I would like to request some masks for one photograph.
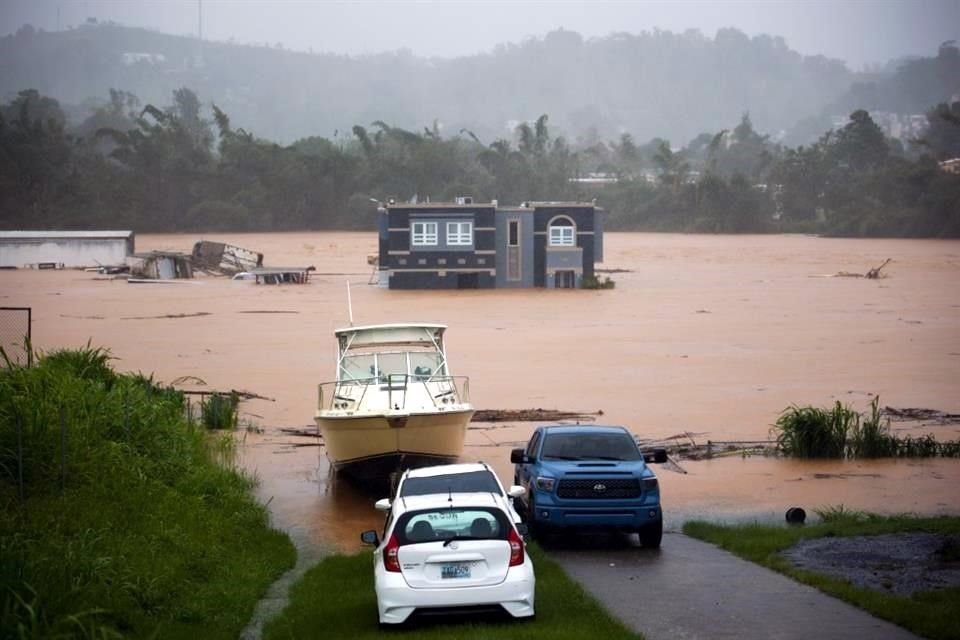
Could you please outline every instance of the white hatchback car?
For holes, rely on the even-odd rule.
[[[374,553],[375,586],[380,624],[402,624],[415,612],[422,614],[443,614],[501,610],[517,618],[534,616],[535,578],[534,569],[505,497],[493,492],[467,493],[448,492],[443,494],[414,495],[395,499],[387,519],[382,542],[374,529],[361,534],[361,541],[377,547]]]
[[[505,489],[497,476],[485,462],[477,463],[459,463],[409,469],[402,474],[397,484],[395,494],[397,498],[418,495],[435,494],[492,492],[505,498],[510,515],[516,524],[523,521],[514,508],[513,500],[526,494],[525,487],[514,485]],[[392,503],[389,499],[381,499],[376,504],[377,510],[390,511]]]

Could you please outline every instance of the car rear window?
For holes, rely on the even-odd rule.
[[[447,493],[481,492],[502,495],[496,479],[489,470],[480,470],[471,472],[423,477],[409,477],[401,484],[399,496],[403,497],[421,495]]]
[[[433,509],[405,513],[398,521],[394,531],[401,545],[452,539],[507,539],[509,529],[512,525],[501,511],[484,507],[440,507]]]

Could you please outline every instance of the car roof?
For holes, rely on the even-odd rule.
[[[405,475],[412,478],[421,477],[427,477],[465,473],[487,470],[490,470],[485,463],[457,463],[459,464],[438,465],[434,466],[417,468],[408,470]]]
[[[403,497],[396,500],[394,506],[397,510],[397,515],[410,511],[415,511],[436,508],[444,508],[452,506],[457,508],[468,507],[492,507],[505,511],[501,496],[488,492],[455,493],[429,494]]]
[[[611,434],[630,433],[625,427],[613,425],[609,426],[599,425],[551,425],[543,427],[544,433],[607,433]]]

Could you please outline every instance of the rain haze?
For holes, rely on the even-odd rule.
[[[766,34],[783,37],[789,47],[803,54],[842,59],[854,70],[906,56],[928,55],[939,43],[959,37],[960,3],[956,0],[866,0],[843,2],[816,0],[698,2],[559,2],[446,0],[430,2],[288,2],[192,0],[6,0],[0,8],[0,34],[10,34],[25,23],[49,31],[78,25],[91,18],[182,35],[198,33],[201,12],[204,39],[276,46],[296,50],[358,55],[406,49],[418,56],[456,57],[489,51],[499,44],[519,42],[560,28],[576,31],[586,37],[601,37],[618,32],[637,33],[655,28],[679,33],[695,28],[711,38],[719,28],[734,27],[751,36]]]

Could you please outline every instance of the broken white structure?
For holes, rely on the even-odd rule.
[[[126,258],[134,253],[134,231],[0,231],[0,268],[44,267],[50,268],[89,267],[111,265],[123,265]]]

